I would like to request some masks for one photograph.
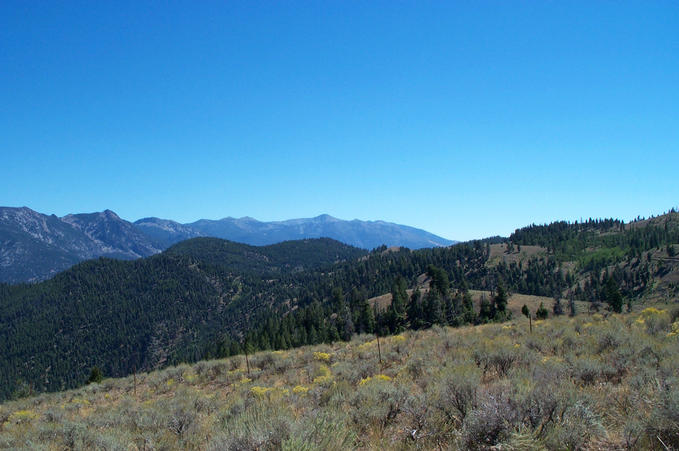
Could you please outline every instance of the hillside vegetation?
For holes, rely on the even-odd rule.
[[[323,449],[587,449],[678,449],[679,441],[679,310],[670,308],[646,308],[638,313],[619,315],[586,314],[534,322],[532,334],[523,316],[502,324],[410,331],[377,340],[373,335],[356,335],[351,341],[256,354],[184,365],[121,379],[109,379],[74,390],[13,401],[0,405],[0,448],[57,450],[62,449],[206,449],[210,450]]]
[[[177,245],[160,255],[134,261],[100,259],[83,262],[47,281],[33,285],[0,285],[0,400],[25,385],[38,391],[70,388],[82,384],[91,366],[100,365],[107,374],[122,376],[136,370],[148,370],[183,361],[196,361],[205,356],[206,349],[214,345],[225,331],[235,332],[246,325],[253,314],[264,309],[279,296],[276,285],[268,281],[275,278],[300,286],[293,273],[303,270],[316,271],[340,261],[366,255],[364,251],[327,239],[293,242],[259,248],[217,239],[198,238]]]
[[[523,306],[506,307],[510,295],[541,296],[540,317],[575,306],[575,310],[623,312],[648,302],[677,300],[679,292],[679,214],[675,212],[627,224],[614,220],[590,220],[580,223],[561,222],[519,229],[508,239],[495,238],[440,248],[416,250],[378,248],[369,253],[331,240],[302,240],[257,248],[216,239],[195,239],[180,243],[159,255],[131,262],[102,259],[82,263],[46,282],[33,285],[0,285],[0,400],[26,392],[63,390],[83,383],[91,367],[98,366],[108,375],[120,376],[198,360],[268,349],[284,350],[305,345],[350,340],[354,334],[377,333],[382,336],[435,326],[460,326],[506,321]],[[389,301],[376,305],[367,300],[389,293]],[[532,315],[536,316],[535,306],[526,301]],[[473,289],[487,294],[475,296]]]

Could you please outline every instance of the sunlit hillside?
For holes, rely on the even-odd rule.
[[[676,449],[679,445],[679,309],[673,306],[620,315],[583,314],[535,322],[530,333],[527,318],[519,317],[508,323],[456,328],[435,328],[377,339],[372,335],[359,335],[350,342],[260,353],[221,360],[206,361],[118,379],[108,379],[75,390],[26,398],[0,405],[0,448],[23,449],[105,449],[109,450],[160,449],[424,449]]]

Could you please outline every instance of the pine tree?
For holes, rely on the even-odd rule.
[[[561,302],[560,296],[556,295],[554,298],[553,308],[553,312],[554,316],[559,316],[563,314],[563,308]]]
[[[465,290],[462,295],[462,320],[461,320],[463,324],[471,324],[475,323],[478,319],[474,306],[472,297],[469,291]]]
[[[621,313],[623,304],[623,298],[619,290],[618,286],[613,277],[608,277],[605,288],[605,299],[608,304],[613,311],[617,313]]]
[[[422,304],[422,297],[419,288],[416,288],[413,292],[410,298],[407,309],[407,318],[411,328],[414,329],[420,329],[424,327],[423,311]]]
[[[100,383],[103,379],[103,374],[101,370],[96,366],[91,369],[91,371],[87,381],[88,384],[95,383]]]
[[[479,312],[478,319],[480,323],[486,323],[491,321],[493,316],[492,307],[491,303],[487,300],[485,294],[482,294],[480,302],[480,308]]]
[[[425,297],[423,312],[423,314],[426,326],[431,326],[435,324],[444,325],[444,318],[442,306],[443,306],[437,290],[430,290]]]
[[[373,333],[375,330],[375,316],[374,311],[369,302],[365,298],[360,301],[360,324],[359,328],[360,332],[367,333]]]
[[[404,330],[406,326],[406,304],[407,300],[406,283],[402,277],[399,277],[392,286],[392,301],[389,310],[389,328],[392,333],[398,333]]]
[[[502,283],[500,282],[497,287],[496,292],[494,299],[493,319],[499,321],[503,321],[508,319],[508,313],[506,309],[508,301],[508,296],[506,291]]]

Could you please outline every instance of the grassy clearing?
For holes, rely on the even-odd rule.
[[[490,268],[498,264],[502,261],[508,264],[514,263],[521,264],[525,261],[533,257],[540,257],[548,255],[546,248],[540,246],[528,245],[514,246],[514,250],[508,251],[507,247],[507,243],[490,244],[490,253],[487,264]]]
[[[250,373],[242,356],[181,366],[121,379],[111,379],[79,389],[0,404],[0,449],[206,449],[210,450],[285,449],[556,449],[654,449],[679,448],[679,310],[650,308],[629,315],[584,315],[535,322],[531,335],[522,317],[508,323],[459,328],[435,328],[380,339],[381,365],[375,336],[357,336],[352,342],[259,353],[249,357]]]
[[[548,309],[551,315],[554,299],[550,297],[527,295],[514,293],[509,296],[507,308],[515,319],[522,316],[521,309],[524,304],[534,313],[538,308],[541,303]],[[380,310],[384,310],[391,304],[392,298],[392,294],[388,293],[383,295],[369,299],[368,302],[372,305],[377,305]],[[483,296],[490,300],[491,293],[489,291],[477,290],[469,290],[477,310],[482,297]],[[588,313],[591,303],[583,301],[575,301],[577,313]],[[562,304],[564,311],[568,312],[568,300],[562,297]],[[428,291],[428,285],[419,287],[423,294]],[[411,295],[413,290],[407,290],[408,295]]]
[[[522,316],[521,310],[523,305],[527,306],[531,312],[535,312],[542,303],[547,310],[548,309],[551,317],[554,298],[548,297],[519,294],[510,294],[508,301],[507,308],[512,313],[512,317],[519,318]],[[483,295],[489,300],[491,294],[489,291],[475,290],[469,290],[475,305],[478,305]],[[582,301],[575,301],[577,313],[581,314],[589,311],[591,303]],[[568,300],[562,297],[561,302],[565,313],[568,311]]]

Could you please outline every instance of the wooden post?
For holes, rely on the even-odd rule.
[[[245,354],[246,366],[248,377],[250,374],[250,370],[248,357],[247,346],[247,342],[244,342],[244,350]]]
[[[381,349],[379,337],[379,334],[376,334],[377,338],[378,352],[379,362],[381,366],[382,364],[381,353]]]
[[[136,378],[136,366],[137,365],[133,366],[133,372],[134,390],[134,396],[136,399],[136,389],[137,385]]]
[[[530,332],[532,335],[532,318],[530,314],[529,315],[529,324]]]

